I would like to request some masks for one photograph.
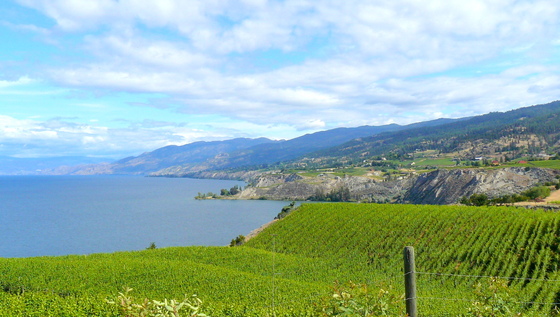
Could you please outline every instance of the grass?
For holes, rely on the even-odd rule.
[[[186,295],[197,294],[204,302],[206,312],[212,316],[319,316],[313,309],[331,292],[334,281],[364,283],[376,288],[391,289],[397,297],[403,293],[402,250],[404,246],[414,246],[417,252],[416,263],[418,272],[443,273],[447,275],[418,275],[418,295],[421,299],[421,314],[425,316],[458,316],[466,312],[474,300],[472,284],[486,281],[479,276],[516,277],[508,283],[517,296],[511,299],[511,307],[538,316],[547,316],[560,291],[560,285],[546,281],[560,279],[560,214],[509,207],[485,207],[359,204],[339,203],[321,204],[305,204],[240,247],[179,247],[83,256],[48,257],[18,259],[0,259],[0,316],[117,316],[112,308],[104,304],[104,298],[114,295],[125,287],[134,288],[134,296],[159,300],[164,298],[181,300]],[[514,303],[527,301],[550,303],[536,306],[518,307]],[[395,303],[396,310],[402,312],[403,302]],[[450,301],[430,300],[432,298],[444,298]]]
[[[430,159],[432,158],[422,158],[420,159],[415,159],[414,162],[416,166],[435,166],[439,167],[450,166],[456,166],[455,161],[454,161],[450,158]]]

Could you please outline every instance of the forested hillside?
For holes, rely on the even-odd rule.
[[[548,104],[522,108],[502,113],[496,112],[438,126],[417,128],[388,133],[383,133],[370,137],[353,140],[347,143],[326,150],[308,154],[303,161],[309,164],[310,160],[323,162],[327,165],[334,161],[342,161],[355,164],[364,160],[381,156],[394,159],[405,159],[413,157],[414,153],[432,150],[445,154],[451,154],[461,159],[487,155],[501,155],[506,156],[510,159],[526,155],[536,155],[542,152],[557,152],[560,148],[560,102],[556,101]],[[320,167],[321,163],[313,165]]]

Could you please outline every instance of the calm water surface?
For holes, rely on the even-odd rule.
[[[117,176],[0,176],[0,257],[26,257],[52,255],[83,254],[145,249],[153,241],[158,247],[199,245],[212,246],[226,245],[239,234],[245,235],[254,229],[272,220],[287,203],[275,201],[197,200],[193,198],[199,192],[218,192],[222,189],[244,184],[234,181],[204,180],[177,178],[157,178]]]

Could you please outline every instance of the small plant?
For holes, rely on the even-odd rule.
[[[157,247],[155,243],[156,242],[151,242],[151,244],[145,249],[150,250],[152,250],[157,248]]]
[[[283,207],[281,211],[275,218],[276,219],[281,219],[288,215],[290,212],[294,210],[295,206],[295,200],[288,205]]]
[[[244,244],[246,239],[245,236],[241,235],[239,235],[234,239],[232,239],[230,243],[230,247],[238,246]]]
[[[512,313],[510,305],[512,292],[508,285],[506,280],[500,279],[495,277],[491,277],[486,285],[479,282],[474,285],[474,294],[476,295],[477,299],[468,310],[467,316],[483,317],[506,316],[521,316],[521,313]]]
[[[186,298],[182,301],[164,299],[163,301],[158,301],[145,299],[140,303],[136,303],[133,298],[129,294],[132,290],[132,288],[125,288],[123,292],[119,292],[119,295],[114,299],[107,299],[106,302],[117,307],[120,316],[127,317],[178,317],[182,316],[195,317],[209,317],[201,312],[202,301],[195,295],[190,298]]]
[[[390,286],[380,288],[377,290],[371,290],[369,286],[365,284],[357,284],[352,282],[342,285],[337,282],[333,289],[333,295],[328,298],[324,298],[320,304],[316,305],[317,311],[321,316],[350,316],[354,317],[391,316],[404,316],[404,314],[398,312],[398,304],[403,302],[403,296],[398,296],[394,294]]]

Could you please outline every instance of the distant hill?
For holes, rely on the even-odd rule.
[[[227,153],[236,151],[261,144],[272,143],[279,142],[264,138],[253,139],[245,138],[238,138],[224,141],[196,142],[180,146],[172,145],[161,148],[133,157],[128,157],[106,165],[96,166],[88,166],[71,172],[74,174],[137,174],[141,175],[167,168],[171,166],[180,165],[189,166],[195,170],[200,169],[204,169],[203,164],[206,160],[224,155]]]
[[[434,150],[443,153],[454,154],[458,157],[467,158],[473,158],[477,156],[484,156],[501,155],[515,157],[525,154],[530,155],[538,155],[541,151],[556,152],[560,149],[560,100],[548,104],[526,107],[506,112],[495,112],[439,125],[419,127],[397,131],[382,133],[368,137],[355,139],[343,144],[328,149],[307,154],[305,161],[313,160],[322,162],[343,161],[349,164],[360,162],[365,158],[373,158],[377,156],[382,156],[388,158],[401,159],[420,151]]]
[[[62,166],[74,166],[82,164],[97,164],[108,161],[106,158],[85,157],[73,156],[38,158],[20,158],[5,156],[0,156],[0,175],[31,175],[40,174]]]
[[[201,165],[195,166],[188,164],[180,166],[174,166],[157,172],[156,175],[182,175],[200,171],[204,169],[213,170],[236,169],[253,169],[265,167],[277,163],[296,159],[307,154],[324,149],[328,149],[357,138],[366,137],[386,132],[391,132],[420,127],[431,127],[458,121],[465,119],[438,119],[436,120],[418,123],[403,126],[395,124],[391,124],[382,126],[364,126],[352,128],[339,128],[308,134],[292,139],[285,141],[270,143],[265,143],[229,153],[217,156],[208,160]]]
[[[180,146],[168,146],[134,157],[129,157],[110,164],[67,170],[70,174],[150,174],[156,176],[190,176],[204,172],[214,173],[235,172],[268,168],[289,168],[298,167],[316,168],[333,167],[341,164],[356,165],[364,161],[383,158],[400,160],[412,156],[417,152],[432,150],[465,159],[480,156],[498,156],[518,157],[524,154],[535,155],[543,151],[553,152],[559,150],[560,122],[560,101],[547,104],[527,107],[505,112],[495,112],[479,116],[457,119],[441,119],[402,126],[395,124],[380,126],[366,126],[350,128],[340,128],[308,134],[289,140],[275,141],[264,138],[254,139],[238,139],[208,142],[197,142]],[[200,177],[208,177],[206,173]]]

